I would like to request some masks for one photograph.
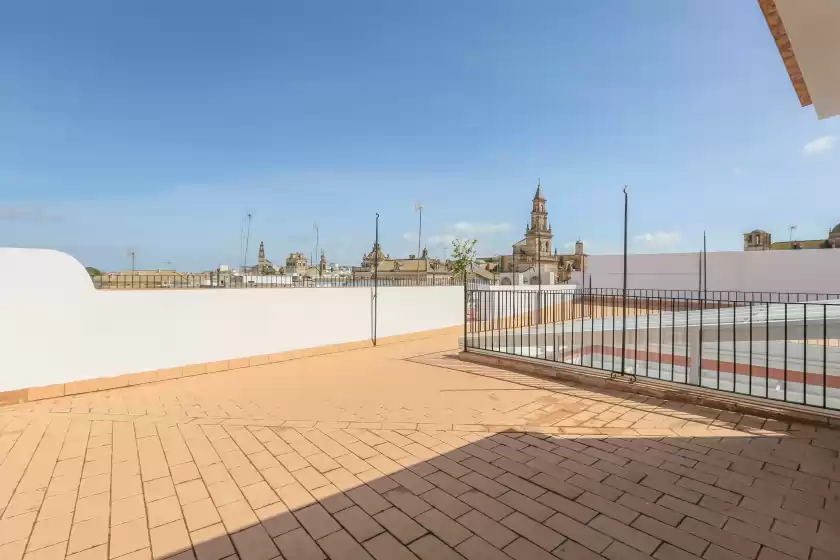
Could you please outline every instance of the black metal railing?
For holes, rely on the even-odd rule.
[[[788,292],[721,290],[689,290],[667,289],[627,289],[627,295],[634,297],[660,297],[670,299],[708,300],[712,301],[784,303],[810,301],[820,301],[840,299],[840,293]],[[594,296],[602,295],[616,297],[621,297],[623,293],[622,288],[581,288],[581,290]]]
[[[840,410],[840,301],[829,294],[802,295],[801,301],[786,301],[791,294],[772,294],[765,301],[750,299],[755,292],[740,300],[721,292],[716,300],[710,291],[702,297],[664,297],[660,291],[629,290],[625,297],[617,290],[531,291],[490,289],[468,286],[466,291],[464,348],[588,367],[620,375],[643,377],[821,408]]]
[[[430,276],[394,278],[364,278],[349,276],[340,276],[317,278],[288,276],[284,275],[244,276],[209,273],[176,275],[168,274],[118,275],[105,275],[91,277],[95,288],[100,289],[230,289],[257,288],[301,288],[324,287],[363,287],[376,285],[382,287],[443,286],[454,286],[463,285],[462,280],[449,276],[434,277]],[[492,285],[493,281],[482,279],[471,279],[470,283],[478,285]]]

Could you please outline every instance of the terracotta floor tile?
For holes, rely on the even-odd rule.
[[[215,506],[210,498],[206,498],[181,507],[189,531],[192,532],[205,527],[220,523],[221,519]]]
[[[109,518],[104,516],[73,524],[67,549],[68,554],[79,552],[98,545],[107,543],[109,535]]]
[[[334,517],[357,541],[362,542],[384,531],[383,527],[361,509],[357,505],[334,514]]]
[[[150,529],[178,520],[182,518],[181,507],[175,495],[149,503],[147,506],[148,525]]]
[[[239,488],[232,479],[227,481],[219,482],[209,485],[207,488],[217,508],[233,502],[243,500],[244,497]],[[193,496],[197,493],[191,493]]]
[[[77,492],[70,492],[49,497],[45,499],[38,513],[38,520],[40,521],[48,519],[74,511],[77,499]]]
[[[150,540],[145,518],[140,518],[113,527],[111,531],[110,548],[110,557],[115,558],[147,549],[150,545]]]
[[[90,519],[103,516],[108,516],[110,512],[110,505],[111,501],[109,492],[106,492],[79,499],[76,503],[74,521],[76,523]]]
[[[83,479],[78,487],[78,495],[79,499],[106,492],[110,489],[111,479],[110,473],[103,473]]]
[[[309,533],[316,540],[333,532],[338,531],[341,527],[329,513],[319,504],[314,504],[302,509],[295,511],[295,516],[301,524]]]
[[[131,496],[111,503],[111,525],[113,526],[146,517],[146,507],[142,494]]]
[[[73,514],[69,513],[42,521],[36,523],[30,536],[27,551],[32,551],[66,541],[69,539],[71,527],[73,522]]]
[[[221,517],[223,522],[229,533],[233,533],[258,523],[260,522],[247,502],[243,500],[229,503],[218,508],[218,512]]]
[[[12,517],[30,511],[37,511],[41,505],[44,499],[46,492],[46,488],[42,489],[25,492],[18,492],[14,495],[3,513],[3,517]]]
[[[0,545],[2,545],[23,539],[27,539],[35,522],[37,512],[32,511],[13,517],[6,519],[0,519]]]
[[[293,530],[299,527],[299,523],[294,516],[282,502],[277,502],[254,511],[256,515],[271,537],[275,537]]]
[[[177,484],[175,487],[179,502],[183,505],[189,504],[193,502],[205,499],[209,497],[208,491],[201,479],[197,478],[192,480]]]
[[[228,557],[235,553],[234,547],[228,535],[226,530],[222,524],[216,524],[190,533],[190,537],[198,560],[220,560]]]
[[[89,549],[67,556],[67,560],[108,560],[108,545],[100,545]]]
[[[116,560],[151,560],[152,556],[151,552],[151,548],[146,548],[121,556]]]
[[[326,558],[325,554],[306,532],[304,529],[297,529],[274,538],[274,542],[287,560],[322,560]]]
[[[149,533],[150,535],[153,558],[158,559],[166,558],[185,551],[191,548],[192,544],[190,538],[183,520],[179,520],[168,524],[151,529]]]
[[[279,556],[279,551],[265,529],[262,525],[256,525],[231,535],[234,545],[239,553],[241,560],[267,560]]]
[[[331,560],[369,560],[372,558],[362,546],[357,542],[345,531],[338,531],[318,540],[319,546],[324,550]]]
[[[181,483],[186,482],[200,478],[201,476],[195,463],[191,462],[185,463],[170,467],[171,476],[173,480],[173,483],[177,485]]]
[[[364,546],[371,555],[378,560],[416,560],[416,556],[407,548],[388,533],[383,533],[378,536],[371,539],[364,543]]]
[[[242,492],[252,508],[257,509],[279,501],[277,495],[265,481],[260,480],[260,482],[240,488]]]
[[[23,558],[27,543],[26,539],[22,539],[17,541],[7,543],[0,546],[0,557],[4,560],[20,560]]]
[[[427,532],[426,528],[420,525],[398,508],[394,507],[374,515],[374,519],[404,544],[412,542]]]
[[[145,482],[144,485],[144,494],[146,502],[148,503],[175,495],[175,489],[171,478],[168,476]]]
[[[143,488],[141,478],[138,474],[124,475],[113,475],[112,479],[111,494],[112,501],[143,493]]]
[[[23,560],[64,560],[67,544],[66,540],[53,545],[26,553]]]

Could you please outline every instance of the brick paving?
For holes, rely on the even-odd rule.
[[[600,392],[454,360],[455,334],[159,383],[0,408],[0,560],[32,559],[133,560],[175,558],[187,560],[412,559],[697,559],[819,560],[840,557],[840,432],[616,393]]]

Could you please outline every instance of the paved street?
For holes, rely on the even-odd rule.
[[[81,560],[176,558],[185,560],[358,559],[628,559],[652,557],[662,560],[704,559],[817,560],[840,557],[840,432],[618,393],[600,392],[459,361],[455,357],[458,332],[424,339],[158,383],[0,408],[0,560],[70,558]]]

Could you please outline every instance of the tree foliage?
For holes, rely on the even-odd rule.
[[[103,275],[102,274],[102,272],[98,269],[94,267],[87,266],[85,269],[91,277],[95,277]]]
[[[475,239],[468,239],[464,240],[456,239],[452,241],[452,269],[456,278],[460,278],[466,281],[468,273],[472,272],[475,264],[476,256],[476,251],[475,246],[477,242]]]

